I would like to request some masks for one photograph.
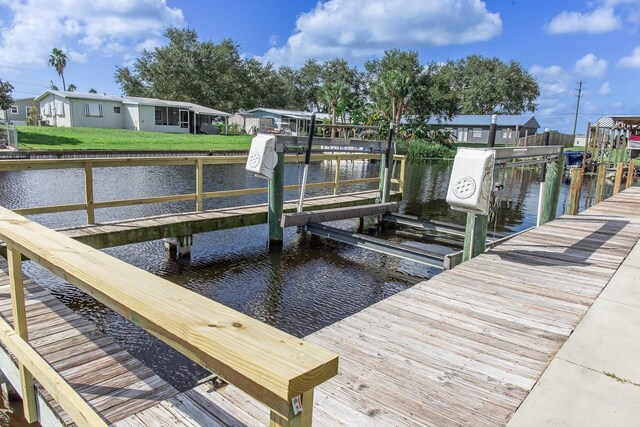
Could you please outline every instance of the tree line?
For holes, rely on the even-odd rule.
[[[253,58],[244,58],[237,43],[230,39],[219,42],[201,41],[193,29],[170,28],[165,33],[168,43],[152,50],[146,50],[129,66],[117,66],[115,80],[126,95],[188,101],[231,112],[259,107],[266,107],[331,113],[335,122],[349,116],[352,122],[366,124],[378,124],[382,121],[399,123],[401,118],[424,121],[430,117],[447,118],[460,114],[518,114],[535,111],[535,101],[540,92],[537,81],[516,61],[504,62],[500,59],[473,55],[443,63],[421,63],[417,52],[397,49],[386,50],[382,58],[366,61],[363,70],[351,66],[343,59],[337,58],[322,62],[310,58],[299,68],[284,66],[278,68]]]

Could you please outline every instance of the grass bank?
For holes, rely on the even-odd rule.
[[[244,150],[249,150],[252,136],[248,135],[208,135],[174,134],[116,129],[86,128],[70,128],[18,126],[18,137],[20,149],[39,150],[178,150],[205,150],[209,151]]]

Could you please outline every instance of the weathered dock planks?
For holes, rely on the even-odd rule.
[[[103,248],[160,239],[167,237],[189,236],[193,234],[267,223],[267,204],[258,205],[242,206],[196,212],[171,214],[91,225],[86,225],[59,230],[66,235],[95,248]],[[310,198],[305,199],[305,210],[316,210],[366,205],[373,203],[380,193],[376,190]],[[289,201],[284,203],[284,213],[296,212],[297,201]]]
[[[107,422],[112,423],[137,413],[177,394],[175,389],[98,330],[94,324],[74,312],[47,291],[30,279],[25,279],[26,313],[30,344]],[[0,313],[8,322],[13,323],[11,301],[6,261],[0,258]],[[43,388],[38,386],[36,377],[36,384],[39,393],[58,417],[62,425],[74,425],[68,416]],[[1,347],[0,351],[6,353],[6,349]]]
[[[493,426],[506,424],[640,237],[640,188],[631,188],[576,216],[565,216],[516,237],[487,253],[380,302],[352,316],[305,338],[340,355],[339,375],[319,386],[315,392],[314,424],[321,426],[436,426],[459,425]],[[206,393],[206,386],[199,387],[120,422],[118,426],[149,426],[163,424],[171,412],[174,421],[190,425],[217,425],[198,422],[192,411],[195,404],[198,415],[202,410],[222,425],[263,425],[268,422],[267,410],[232,386]],[[233,415],[234,420],[223,421],[214,414],[222,409]]]
[[[576,216],[565,216],[515,237],[485,254],[382,301],[354,315],[310,335],[306,339],[338,354],[340,358],[339,375],[315,388],[314,424],[320,426],[434,426],[463,425],[486,426],[505,425],[640,238],[640,188],[630,188]],[[135,410],[115,422],[116,426],[147,427],[163,425],[216,426],[264,425],[269,423],[269,409],[230,384],[217,390],[206,384]],[[68,331],[82,330],[91,335],[93,330],[74,315],[58,321],[42,304],[62,305],[56,299],[29,282],[27,305],[31,341],[39,345],[50,360],[72,378],[75,364],[83,354],[91,355],[88,369],[96,369],[101,351],[123,364],[127,356],[105,337],[89,338],[76,333],[62,339],[74,343],[77,353],[63,345],[60,336]],[[95,396],[93,401],[102,402],[110,398]],[[155,383],[149,380],[146,385],[150,391]],[[88,341],[99,340],[96,349]],[[117,387],[119,381],[115,378],[110,387]],[[5,302],[4,313],[11,317]],[[48,325],[42,333],[38,325]]]

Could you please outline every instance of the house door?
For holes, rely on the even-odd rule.
[[[467,142],[468,136],[468,129],[466,128],[458,128],[458,132],[457,139],[459,142]]]
[[[189,111],[187,110],[181,110],[179,111],[180,115],[180,127],[188,129],[189,127]]]

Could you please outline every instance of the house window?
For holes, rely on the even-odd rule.
[[[33,107],[30,106],[26,106],[25,109],[25,113],[26,117],[29,117],[32,109]]]
[[[55,101],[55,115],[59,116],[60,117],[64,117],[65,113],[64,107],[64,103],[61,101]]]
[[[113,107],[114,113],[120,114],[118,113],[121,113],[121,107],[117,106],[115,106]]]
[[[166,125],[166,119],[167,118],[163,117],[165,112],[166,112],[166,109],[161,107],[155,107],[155,124],[158,125]]]
[[[103,117],[103,108],[102,104],[90,103],[86,103],[84,104],[85,116],[90,117]]]
[[[155,124],[160,125],[179,126],[180,122],[179,117],[179,109],[171,107],[155,107]]]
[[[10,113],[13,115],[17,115],[19,111],[17,106],[15,105],[11,105],[10,108]]]
[[[472,135],[473,138],[481,138],[482,136],[482,129],[480,128],[473,128]]]
[[[511,129],[503,129],[502,131],[502,135],[503,139],[506,139],[511,137]]]
[[[168,114],[168,125],[174,126],[178,126],[180,122],[179,117],[179,109],[177,108],[172,108],[170,107],[166,110],[168,111],[167,116]]]

